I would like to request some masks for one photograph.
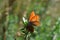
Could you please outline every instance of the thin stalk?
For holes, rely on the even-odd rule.
[[[29,33],[28,31],[25,35],[25,36],[24,40],[30,40],[30,36],[28,35]]]

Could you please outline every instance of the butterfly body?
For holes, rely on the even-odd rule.
[[[32,33],[34,30],[33,24],[30,22],[29,22],[26,27],[26,31],[27,30]]]

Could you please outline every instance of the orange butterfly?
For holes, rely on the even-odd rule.
[[[26,29],[30,32],[34,32],[34,27],[32,26],[38,26],[40,24],[39,21],[39,16],[37,14],[36,16],[33,10],[32,13],[30,15],[28,22]]]

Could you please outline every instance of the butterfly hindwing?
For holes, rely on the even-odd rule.
[[[40,25],[40,22],[38,21],[36,21],[32,23],[36,26]]]

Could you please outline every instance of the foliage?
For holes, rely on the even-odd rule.
[[[60,8],[58,4],[60,3],[58,3],[54,0],[53,1],[49,0],[0,0],[0,40],[25,40],[25,37],[30,40],[60,40],[60,10],[59,12]],[[26,32],[26,28],[25,30],[24,27],[27,23],[28,22],[24,23],[23,20],[24,22],[23,17],[25,17],[28,21],[29,16],[32,11],[33,11],[40,16],[40,26],[36,27],[34,27],[34,32],[32,33],[28,33],[28,35],[26,36],[27,30]],[[30,37],[26,37],[28,36]]]

